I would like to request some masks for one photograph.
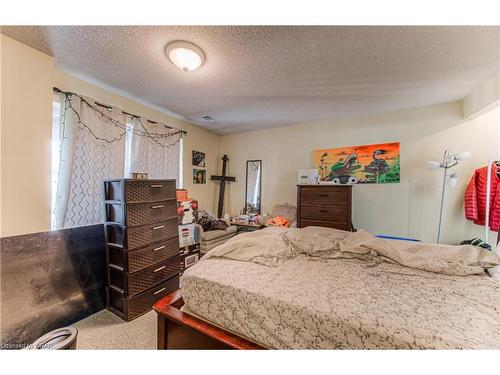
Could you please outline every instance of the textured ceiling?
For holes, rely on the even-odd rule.
[[[500,27],[307,27],[291,26],[287,27],[133,26],[2,27],[2,33],[53,56],[58,67],[84,78],[96,80],[166,109],[191,122],[221,134],[231,133],[326,119],[336,119],[397,110],[462,99],[475,87],[500,70]],[[179,39],[194,42],[206,52],[207,60],[201,68],[192,72],[181,72],[165,58],[164,48],[167,43]],[[208,115],[216,122],[207,122],[201,118]]]

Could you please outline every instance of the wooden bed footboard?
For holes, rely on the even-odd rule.
[[[180,310],[184,303],[182,296],[181,290],[179,289],[155,303],[154,308],[157,314],[157,348],[162,349],[266,349],[254,343],[222,329],[186,313]]]

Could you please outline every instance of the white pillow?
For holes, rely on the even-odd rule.
[[[499,280],[500,280],[500,265],[499,265],[492,268],[487,269],[488,274],[493,278]],[[500,256],[500,241],[497,245],[495,250],[494,250],[497,255]]]
[[[493,278],[497,280],[500,280],[500,265],[499,265],[492,268],[487,269],[488,274]]]

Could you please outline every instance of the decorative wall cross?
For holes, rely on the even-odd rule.
[[[226,175],[227,164],[228,158],[225,153],[222,158],[223,162],[222,169],[222,175],[212,175],[210,179],[214,181],[219,181],[220,183],[219,196],[217,217],[221,219],[223,212],[224,201],[225,187],[225,182],[235,182],[237,178]]]

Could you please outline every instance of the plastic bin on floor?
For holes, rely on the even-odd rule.
[[[38,339],[26,349],[35,350],[45,349],[52,350],[72,350],[76,349],[77,341],[78,330],[73,327],[66,327],[64,328],[56,329],[44,335]]]

